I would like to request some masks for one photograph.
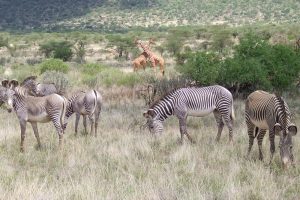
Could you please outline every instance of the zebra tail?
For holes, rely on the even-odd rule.
[[[97,98],[98,100],[97,92],[94,90],[93,90],[96,98],[94,100],[94,108],[93,113],[95,113],[97,105]]]
[[[231,108],[232,110],[231,111],[231,115],[230,115],[232,120],[235,120],[235,116],[233,104]]]
[[[68,100],[64,97],[62,96],[64,100],[63,103],[63,107],[60,119],[61,127],[64,128],[64,120],[66,112]]]

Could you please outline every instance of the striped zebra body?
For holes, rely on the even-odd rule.
[[[44,123],[51,121],[54,125],[59,136],[59,145],[62,146],[63,134],[63,122],[67,106],[67,102],[65,98],[57,94],[53,94],[45,97],[33,97],[27,95],[28,89],[23,87],[16,86],[12,89],[8,89],[7,93],[9,98],[7,100],[9,105],[11,105],[17,116],[19,120],[21,129],[21,151],[24,151],[24,145],[26,126],[27,122],[31,123],[39,148],[41,145],[37,126],[37,122]]]
[[[28,77],[23,81],[21,85],[24,87],[28,88],[29,91],[28,91],[30,95],[42,97],[42,96],[46,96],[52,94],[61,94],[62,92],[57,89],[54,83],[47,84],[45,83],[40,83],[36,82],[36,76],[32,76]]]
[[[97,135],[97,131],[98,123],[102,106],[102,97],[98,91],[94,90],[91,90],[87,92],[78,92],[74,94],[68,99],[68,103],[66,115],[66,120],[74,113],[76,113],[75,130],[75,134],[77,134],[78,128],[78,124],[80,119],[80,115],[84,116],[83,117],[83,122],[84,128],[86,133],[87,132],[86,123],[86,116],[88,116],[91,124],[91,135],[93,134]],[[68,125],[65,123],[64,128]]]
[[[216,85],[214,86],[204,87],[198,88],[194,87],[178,89],[172,92],[165,96],[158,102],[151,106],[144,114],[145,117],[148,118],[148,126],[151,132],[157,133],[161,133],[163,130],[162,122],[170,116],[175,115],[179,119],[179,123],[181,136],[181,143],[185,134],[189,138],[191,142],[193,141],[187,132],[186,127],[186,122],[187,116],[193,116],[202,117],[207,115],[213,112],[218,126],[218,132],[216,140],[219,141],[225,122],[229,130],[229,140],[232,141],[232,121],[234,117],[233,105],[233,101],[231,93],[228,90],[221,86]]]
[[[285,166],[289,163],[293,163],[292,144],[292,136],[297,133],[297,128],[291,121],[291,114],[288,106],[284,100],[279,96],[272,94],[260,90],[254,92],[249,95],[246,101],[245,106],[245,115],[249,138],[248,157],[250,153],[253,145],[253,143],[255,138],[257,138],[259,150],[259,157],[261,161],[263,159],[262,148],[262,142],[267,130],[269,130],[270,148],[270,164],[272,161],[273,155],[275,151],[275,134],[280,136],[280,153],[282,161]]]

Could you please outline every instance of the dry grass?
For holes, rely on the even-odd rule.
[[[95,138],[82,135],[74,137],[74,117],[68,127],[65,136],[64,150],[58,151],[58,138],[51,124],[40,124],[39,128],[43,146],[41,150],[35,150],[36,142],[30,125],[28,124],[24,155],[19,152],[20,133],[16,116],[1,109],[0,116],[2,130],[0,132],[0,158],[1,162],[0,173],[0,199],[297,199],[300,191],[300,170],[299,166],[300,148],[299,135],[294,138],[294,152],[296,160],[296,168],[283,171],[280,165],[278,149],[275,155],[275,161],[271,168],[267,165],[269,156],[269,142],[265,137],[264,146],[265,162],[259,162],[257,146],[255,144],[250,160],[245,159],[248,142],[243,116],[243,103],[238,101],[235,105],[237,119],[235,123],[234,137],[235,141],[233,146],[228,144],[228,133],[227,128],[222,136],[220,144],[214,141],[217,129],[213,117],[199,118],[189,118],[188,125],[188,130],[198,143],[192,145],[186,139],[183,145],[178,145],[179,132],[177,119],[173,117],[166,121],[164,134],[156,138],[148,134],[146,130],[139,130],[139,123],[143,121],[141,114],[143,110],[142,102],[130,103],[114,102],[105,102],[100,125],[99,137]],[[295,123],[299,124],[299,117]]]

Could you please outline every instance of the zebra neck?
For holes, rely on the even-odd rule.
[[[19,110],[21,108],[25,108],[25,97],[21,95],[17,94],[16,94],[14,99],[13,100],[13,107],[15,111]]]
[[[152,110],[153,110],[160,121],[164,121],[166,119],[170,116],[174,114],[174,101],[172,97],[171,96],[167,96],[154,106],[153,106]]]

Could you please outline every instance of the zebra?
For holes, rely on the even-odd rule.
[[[40,96],[45,96],[56,93],[61,95],[63,93],[57,89],[54,83],[47,84],[43,83],[40,83],[36,82],[36,76],[28,76],[21,84],[21,85],[28,88],[29,90],[29,94],[33,96],[37,96],[42,97]]]
[[[180,142],[182,144],[184,135],[186,135],[190,142],[194,143],[194,141],[188,133],[186,125],[187,116],[195,116],[200,117],[205,116],[213,112],[215,118],[218,126],[218,131],[216,141],[220,141],[221,133],[225,123],[229,130],[229,141],[232,142],[233,125],[232,125],[234,117],[233,100],[232,95],[227,89],[223,87],[218,85],[203,87],[191,87],[176,89],[164,96],[159,100],[151,105],[147,111],[143,113],[144,117],[147,118],[147,124],[150,131],[155,134],[161,134],[163,130],[163,121],[167,118],[172,115],[176,115],[179,120],[179,126],[181,135]]]
[[[98,91],[94,90],[92,90],[85,92],[83,91],[77,92],[71,96],[68,100],[67,110],[65,116],[66,122],[64,125],[64,130],[66,127],[68,118],[74,113],[76,113],[75,128],[75,135],[77,135],[78,128],[78,124],[80,119],[80,115],[83,115],[83,123],[85,131],[87,134],[86,121],[86,116],[88,116],[91,124],[91,135],[95,135],[96,138],[97,134],[98,122],[102,106],[102,97]]]
[[[20,86],[18,82],[14,80],[9,82],[12,86],[11,88],[7,88],[5,101],[9,106],[8,111],[14,110],[19,120],[20,125],[21,129],[21,141],[20,148],[21,152],[24,152],[24,142],[25,138],[26,126],[27,122],[31,123],[36,139],[37,139],[38,147],[41,147],[41,143],[40,140],[37,126],[37,122],[45,123],[51,121],[54,125],[58,134],[59,138],[59,147],[62,147],[63,139],[63,123],[64,117],[66,112],[67,102],[65,98],[57,94],[53,94],[48,96],[42,97],[35,97],[27,95],[28,91],[28,88]],[[5,86],[5,81],[1,83]]]
[[[297,135],[297,128],[291,121],[291,114],[287,104],[280,96],[276,95],[260,90],[258,90],[250,94],[246,100],[245,105],[245,117],[248,131],[249,141],[248,153],[247,156],[250,154],[253,144],[255,138],[257,138],[257,141],[259,149],[259,159],[263,160],[262,146],[262,142],[267,130],[269,130],[270,150],[270,164],[272,163],[273,155],[275,151],[275,135],[280,136],[279,144],[281,160],[285,168],[289,163],[293,164],[294,160],[292,149],[293,146],[292,141],[292,136]]]

